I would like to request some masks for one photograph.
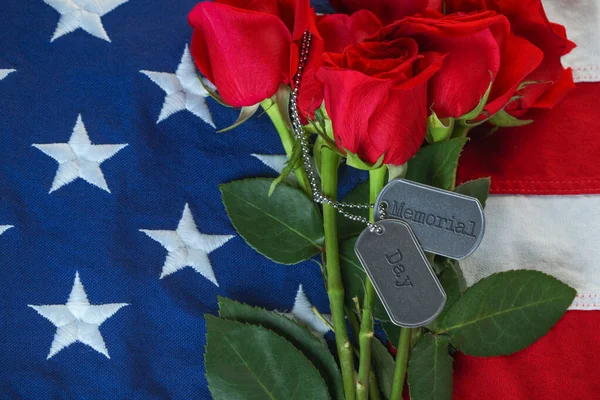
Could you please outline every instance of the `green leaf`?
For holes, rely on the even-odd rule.
[[[328,383],[332,399],[345,400],[341,375],[336,362],[325,343],[313,335],[309,330],[290,319],[280,314],[234,301],[230,299],[218,296],[220,318],[230,319],[262,326],[275,332],[290,342],[308,358],[319,371],[324,380]]]
[[[384,157],[384,154],[379,158],[375,164],[372,164],[362,161],[358,155],[351,152],[346,149],[344,149],[347,159],[347,164],[352,167],[362,170],[369,170],[376,169],[382,166]]]
[[[374,371],[376,376],[379,388],[386,398],[390,399],[393,380],[393,376],[395,367],[395,363],[394,359],[387,349],[377,338],[372,341],[372,358]]]
[[[357,297],[359,300],[359,304],[363,305],[364,289],[364,283],[366,278],[366,274],[354,251],[354,247],[357,237],[340,242],[340,263],[345,295],[345,302],[349,309],[355,309],[352,298]],[[377,295],[375,299],[374,314],[374,318],[384,321],[389,321],[389,317]]]
[[[326,112],[324,107],[324,103],[323,103],[320,108],[316,109],[314,112],[315,118],[318,123],[323,131],[326,132],[326,125],[325,118]]]
[[[477,198],[483,207],[485,207],[486,201],[489,193],[491,182],[490,176],[486,178],[482,178],[469,181],[463,183],[456,188],[455,192],[465,195]]]
[[[309,124],[304,126],[304,129],[310,133],[318,135],[323,142],[322,145],[325,145],[333,151],[343,156],[346,156],[338,149],[333,132],[332,122],[327,113],[324,101],[319,108],[314,111],[315,120],[308,117]]]
[[[314,399],[325,400],[330,398],[325,383],[318,372],[306,357],[289,342],[275,333],[260,326],[247,324],[206,315],[207,341],[205,359],[206,375],[210,391],[214,400],[299,400]]]
[[[439,332],[450,335],[452,344],[464,353],[479,356],[507,355],[526,348],[547,333],[550,328],[560,319],[574,299],[576,291],[572,288],[551,276],[538,271],[526,270],[513,270],[494,274],[481,280],[467,290],[463,296],[454,304],[440,324]]]
[[[527,125],[533,122],[533,120],[521,120],[509,114],[504,110],[500,110],[489,119],[490,123],[498,127],[514,127]]]
[[[408,163],[407,179],[444,189],[451,190],[454,183],[456,170],[461,151],[467,140],[466,138],[457,138],[442,142],[437,143],[423,147]]]
[[[446,266],[438,276],[440,282],[447,296],[446,303],[442,311],[432,323],[430,329],[434,331],[438,331],[440,323],[456,301],[461,297],[465,287],[464,284],[464,278],[460,269],[458,261],[443,257],[445,261]],[[436,256],[437,260],[440,256]]]
[[[449,342],[447,337],[425,334],[412,350],[408,368],[408,381],[411,400],[451,400],[453,388],[453,369],[452,365],[453,361],[449,354]]]
[[[294,168],[300,160],[301,152],[301,146],[299,140],[295,141],[291,156],[286,162],[284,167],[278,177],[274,179],[270,186],[268,194],[269,198],[273,193],[278,184],[286,180]]]
[[[452,134],[454,126],[454,119],[450,117],[439,119],[434,111],[432,110],[428,120],[426,139],[429,143],[433,143],[443,141],[450,138]]]
[[[237,127],[246,121],[255,114],[259,107],[260,103],[252,106],[248,106],[240,108],[240,113],[236,121],[230,126],[217,131],[219,133],[225,132],[233,129]]]
[[[446,305],[450,307],[460,298],[462,293],[461,288],[460,279],[456,269],[454,268],[447,268],[439,277],[440,282],[447,296]],[[447,309],[445,308],[441,313],[439,318],[441,318]]]
[[[465,279],[464,277],[458,261],[453,259],[438,255],[436,255],[433,260],[432,265],[435,271],[438,276],[442,275],[446,270],[451,269],[453,270],[453,275],[457,277],[460,292],[463,293],[467,288]]]
[[[270,185],[274,179],[257,178],[237,181],[220,185],[223,201],[230,219],[237,231],[251,247],[272,260],[284,264],[294,264],[313,256],[321,251],[324,243],[323,222],[318,210],[311,200],[300,190],[284,183],[278,185],[272,195],[268,196]]]
[[[326,136],[329,140],[334,141],[334,136],[333,131],[332,122],[328,114],[325,105],[324,101],[319,108],[315,110],[314,115],[321,128],[321,130]]]
[[[343,239],[353,237],[359,235],[365,228],[365,224],[360,222],[351,220],[338,213],[337,216],[338,232],[338,236]],[[369,183],[368,180],[360,183],[345,196],[341,201],[348,203],[353,203],[364,204],[369,203]],[[354,208],[350,211],[355,215],[369,218],[369,210],[362,208]]]
[[[427,326],[428,330],[437,331],[444,314],[449,310],[452,305],[462,294],[466,289],[466,282],[458,261],[447,257],[430,253],[425,253],[430,262],[435,273],[443,287],[447,297],[446,303],[443,310],[434,321]]]
[[[484,95],[480,98],[480,102],[478,104],[473,110],[466,114],[465,114],[457,119],[467,122],[476,118],[481,114],[484,109],[492,89],[494,79],[493,75],[490,70],[490,76],[491,78],[490,83]]]

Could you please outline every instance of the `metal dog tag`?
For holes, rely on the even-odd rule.
[[[382,233],[372,232],[366,228],[359,236],[355,244],[355,252],[369,277],[392,322],[397,325],[410,328],[423,326],[429,323],[442,311],[446,300],[446,295],[410,227],[405,221],[393,219],[379,221],[376,225],[384,228]]]
[[[379,195],[375,205],[375,220],[381,219],[381,205],[385,210],[385,218],[401,219],[409,223],[422,248],[427,251],[455,259],[463,259],[475,251],[483,238],[485,223],[482,206],[476,198],[463,195],[402,179],[394,179],[386,185]]]

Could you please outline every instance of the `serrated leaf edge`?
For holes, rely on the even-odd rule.
[[[274,262],[285,265],[294,265],[307,260],[309,258],[292,263],[285,263],[275,259],[261,252],[254,246],[247,241],[240,235],[246,244],[247,244],[254,250],[265,257]],[[237,180],[225,183],[219,184],[219,189],[223,195],[223,187],[235,182],[246,181],[259,180],[263,180],[268,181],[276,178],[247,178],[245,179]],[[300,189],[296,188],[289,184],[285,182],[281,182],[278,186],[283,185],[299,191],[302,195],[306,196]],[[324,252],[324,247],[316,244],[314,245],[318,250],[312,257],[320,252]],[[223,203],[224,207],[230,221],[232,220],[230,213],[227,206]],[[238,229],[234,227],[239,234]],[[310,242],[314,244],[311,240],[307,240]],[[322,219],[321,215],[318,216]]]
[[[298,349],[288,340],[280,335],[276,332],[272,330],[268,329],[263,326],[258,324],[254,324],[223,318],[218,317],[212,314],[205,314],[204,316],[206,321],[207,316],[209,319],[211,318],[224,320],[232,323],[246,326],[263,331],[271,333],[289,344],[298,355],[305,360],[308,364],[312,366],[315,371],[321,378],[323,382],[323,386],[325,387],[327,396],[330,400],[329,392],[327,384],[318,370],[310,360]],[[207,349],[209,338],[209,333],[207,328],[206,339],[205,352],[204,357],[206,366],[206,359]],[[205,375],[208,382],[208,370],[206,367],[206,371]],[[272,400],[277,400],[276,398],[271,396]],[[265,389],[265,392],[271,393]],[[210,383],[209,385],[209,391],[210,389]],[[263,386],[261,382],[261,386]]]
[[[442,328],[434,332],[437,335],[448,335],[452,344],[460,350],[463,351],[458,344],[452,342],[452,331],[490,318],[520,309],[524,309],[529,307],[552,302],[559,300],[563,300],[568,297],[564,295],[562,296],[556,297],[528,304],[524,306],[501,311],[476,320],[465,323]],[[500,275],[509,274],[507,273],[534,272],[540,274],[564,285],[569,289],[571,289],[572,297],[571,302],[573,301],[577,293],[575,289],[551,275],[537,270],[517,269],[519,270],[509,270],[496,273],[483,278],[468,288],[467,291],[476,285],[484,281]],[[495,353],[486,354],[486,356],[509,355],[519,351],[519,349],[511,353],[493,352]],[[443,327],[445,324],[445,320],[440,323]],[[452,306],[454,307],[460,300],[460,299]],[[451,311],[450,309],[446,317]]]

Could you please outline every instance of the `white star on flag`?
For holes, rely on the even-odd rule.
[[[82,119],[81,115],[79,115],[71,137],[67,143],[39,144],[33,144],[32,146],[40,150],[57,161],[59,165],[51,188],[50,193],[71,182],[78,178],[82,178],[89,183],[98,187],[110,193],[109,189],[100,166],[100,164],[113,156],[128,144],[106,144],[98,145],[92,144],[90,140]]]
[[[187,44],[186,46],[181,61],[175,73],[158,72],[143,70],[139,71],[144,74],[162,89],[166,94],[164,101],[157,123],[161,122],[173,114],[183,110],[187,110],[200,118],[214,128],[215,126],[207,104],[206,103],[206,98],[209,94],[202,84],[199,79],[203,79],[203,84],[213,90],[217,89],[206,78],[199,78],[195,65],[190,53]]]
[[[15,227],[12,225],[0,225],[0,235],[1,235],[9,229]]]
[[[140,231],[161,244],[168,252],[160,277],[160,279],[177,271],[189,266],[216,285],[219,286],[213,271],[208,255],[213,251],[221,247],[234,236],[232,235],[209,235],[200,233],[197,228],[190,210],[188,204],[186,204],[181,218],[175,231],[163,230],[153,230],[141,229]]]
[[[130,0],[44,0],[44,2],[56,10],[61,16],[54,33],[51,42],[64,35],[80,28],[92,35],[99,38],[111,42],[103,26],[101,18],[112,10],[125,3]]]
[[[70,295],[66,304],[54,305],[27,305],[35,310],[42,316],[54,324],[57,328],[47,359],[49,359],[63,349],[77,342],[85,344],[110,359],[107,348],[99,329],[100,325],[117,312],[121,308],[128,305],[127,303],[118,303],[95,305],[90,304],[77,271]]]
[[[313,307],[305,293],[302,285],[300,285],[297,292],[293,308],[289,313],[285,313],[287,316],[301,323],[317,336],[322,337],[330,330],[330,327],[317,316],[313,310]],[[323,313],[323,317],[330,322],[330,316]]]
[[[17,71],[14,69],[0,69],[0,80],[2,80],[8,76],[11,73]]]
[[[284,168],[286,163],[288,159],[286,155],[275,155],[255,154],[251,154],[251,156],[255,157],[265,165],[280,174]],[[289,183],[293,183],[298,182],[294,173],[290,173],[287,179]]]

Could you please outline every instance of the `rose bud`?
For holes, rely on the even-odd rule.
[[[274,95],[282,84],[290,84],[298,65],[300,41],[305,30],[309,29],[316,34],[310,51],[319,53],[322,45],[316,32],[315,17],[308,0],[285,1],[281,0],[242,1],[238,0],[217,0],[213,2],[201,2],[189,13],[189,22],[194,29],[190,49],[197,65],[202,74],[215,85],[222,99],[228,104],[235,107],[251,106]],[[310,61],[306,69],[313,67]]]

